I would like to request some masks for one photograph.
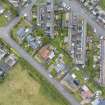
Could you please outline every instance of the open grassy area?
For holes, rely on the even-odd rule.
[[[101,7],[105,10],[105,0],[100,0],[100,2],[99,2]]]
[[[46,85],[47,82],[45,81],[44,80],[42,76],[42,81],[39,77],[39,74],[30,70],[35,70],[32,67],[23,60],[20,60],[20,61],[9,73],[7,77],[0,85],[0,105],[68,105],[64,99],[63,100],[62,96],[59,96],[59,93],[49,84]],[[25,66],[26,65],[28,66]],[[50,90],[51,89],[53,90]]]

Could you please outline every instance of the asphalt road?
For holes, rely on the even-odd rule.
[[[32,65],[35,69],[36,70],[41,74],[54,86],[55,86],[56,89],[67,99],[70,104],[71,105],[80,105],[78,101],[69,93],[68,92],[66,89],[64,89],[63,85],[59,84],[61,83],[55,80],[56,79],[51,78],[48,76],[49,74],[46,69],[42,65],[37,63],[37,61],[36,61],[22,48],[10,37],[10,31],[17,23],[20,19],[21,18],[17,17],[11,21],[6,27],[0,28],[0,37],[4,39],[5,43],[6,42],[19,53],[21,57],[25,59],[28,63]],[[29,5],[30,6],[22,10],[20,15],[22,15],[26,10],[28,14],[30,10],[31,9],[27,9],[32,7],[33,4],[31,4],[31,6]]]

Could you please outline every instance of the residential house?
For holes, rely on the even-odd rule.
[[[3,77],[7,72],[10,68],[8,65],[9,64],[0,64],[0,76]]]
[[[67,74],[61,81],[62,84],[67,88],[74,92],[77,90],[78,90],[79,86],[79,81],[75,80],[68,72]]]
[[[8,53],[2,49],[0,49],[0,60]]]
[[[24,40],[24,39],[26,36],[25,28],[24,27],[20,27],[22,28],[19,28],[17,32],[17,36],[22,40]]]
[[[79,15],[75,14],[72,13],[69,23],[69,26],[68,30],[69,28],[68,33],[68,46],[69,44],[68,50],[72,57],[75,63],[75,64],[80,65],[85,65],[86,57],[86,24],[87,24],[85,20],[81,17]]]
[[[9,67],[11,67],[15,65],[17,61],[15,55],[14,54],[10,54],[6,59],[5,57],[5,64],[8,64]]]
[[[96,99],[90,104],[95,105],[105,105],[105,100],[97,98],[98,99]]]
[[[99,0],[80,0],[81,3],[84,3],[82,4],[90,10],[93,10],[97,5],[99,2]]]
[[[7,0],[15,7],[23,6],[26,2],[27,3],[28,0]]]
[[[105,86],[105,37],[101,37],[100,40],[101,47],[100,48],[100,77],[99,81],[101,85]]]
[[[45,61],[50,60],[54,58],[55,54],[53,50],[50,45],[47,45],[43,47],[39,50],[38,55],[39,55],[41,59]]]
[[[29,45],[32,49],[36,49],[40,47],[41,47],[42,43],[41,38],[39,37],[33,37],[32,35],[28,35],[26,39]]]
[[[81,96],[83,99],[84,100],[91,100],[91,99],[94,95],[89,89],[86,85],[83,85],[81,88]]]
[[[8,0],[14,7],[18,7],[19,6],[20,0]]]
[[[49,69],[49,72],[51,76],[56,77],[60,79],[68,72],[67,67],[67,66],[64,61],[64,57],[63,54],[59,54],[55,60],[54,63],[51,64],[48,69]]]
[[[53,4],[53,0],[47,0],[47,2],[39,6],[38,7],[37,16],[38,14],[37,19],[38,25],[40,25],[45,31],[45,35],[49,36],[50,37],[54,37],[54,24],[53,26],[54,20],[54,13]]]

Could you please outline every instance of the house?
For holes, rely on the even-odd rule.
[[[91,99],[93,96],[93,94],[86,85],[83,85],[81,88],[81,97],[85,100],[91,100]]]
[[[4,73],[8,73],[6,72],[11,68],[7,65],[9,64],[0,64],[0,76],[4,76],[6,74]]]
[[[105,12],[102,13],[101,12],[97,18],[99,22],[101,22],[105,27]]]
[[[101,37],[100,40],[101,47],[100,48],[100,76],[99,81],[101,85],[105,86],[105,37]]]
[[[40,47],[41,47],[42,43],[41,39],[38,37],[33,37],[32,35],[28,35],[26,41],[27,39],[27,41],[29,45],[32,49],[36,49]]]
[[[19,6],[20,0],[8,0],[14,7],[18,7]]]
[[[52,51],[54,50],[50,48],[50,45],[47,45],[43,47],[39,50],[38,54],[42,59],[46,61],[49,60],[53,59],[55,55],[54,51]]]
[[[69,48],[68,46],[68,51],[71,55],[75,63],[75,64],[80,65],[85,65],[86,57],[85,59],[86,55],[85,57],[86,53],[86,28],[87,24],[85,20],[81,17],[78,15],[74,13],[71,13],[71,17],[69,21],[68,36],[68,42]]]
[[[15,7],[19,7],[21,5],[22,6],[29,0],[7,0]]]
[[[44,29],[45,35],[49,36],[49,37],[53,38],[54,34],[54,23],[53,25],[54,21],[54,13],[53,4],[53,0],[48,0],[43,4],[41,4],[41,5],[37,7],[37,21],[38,25],[42,26],[40,27]]]
[[[86,0],[84,1],[85,0],[81,1],[84,5],[86,7],[90,10],[93,10],[97,5],[99,1],[100,0]]]
[[[67,67],[64,61],[63,56],[64,58],[63,54],[59,54],[57,58],[55,59],[55,63],[50,65],[49,67],[49,71],[51,75],[55,76],[56,76],[60,79],[61,78],[68,72]],[[54,72],[54,75],[53,74]]]
[[[90,104],[95,105],[105,105],[105,100],[97,98],[98,99],[96,99]]]
[[[25,29],[26,28],[22,27],[20,28],[19,28],[17,32],[17,36],[22,40],[24,39],[26,35]]]
[[[9,67],[11,67],[15,65],[17,61],[16,62],[16,57],[12,54],[10,54],[5,60],[5,64],[8,64]]]
[[[66,69],[65,68],[65,64],[63,63],[57,63],[55,67],[55,69],[58,75],[62,70]]]
[[[5,11],[4,7],[0,4],[0,14],[1,14]]]
[[[101,100],[99,104],[97,105],[105,105],[105,100]]]
[[[7,52],[1,49],[0,50],[0,61],[7,53]]]
[[[61,82],[64,86],[72,91],[76,91],[78,89],[79,85],[79,82],[78,85],[76,85],[72,76],[68,73],[67,74],[61,81]]]
[[[95,6],[97,7],[92,10],[92,14],[96,16],[97,18],[99,15],[101,10],[102,10],[99,6]]]

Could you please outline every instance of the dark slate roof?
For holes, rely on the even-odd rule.
[[[25,35],[25,28],[19,28],[18,32],[17,30],[17,35],[21,38],[23,38]]]
[[[9,69],[10,68],[8,64],[1,64],[0,67],[0,76],[4,75]]]
[[[103,101],[100,101],[99,105],[105,105],[105,100],[101,100]]]
[[[34,49],[36,49],[38,46],[38,44],[35,38],[31,35],[30,34],[27,38],[28,44]]]

